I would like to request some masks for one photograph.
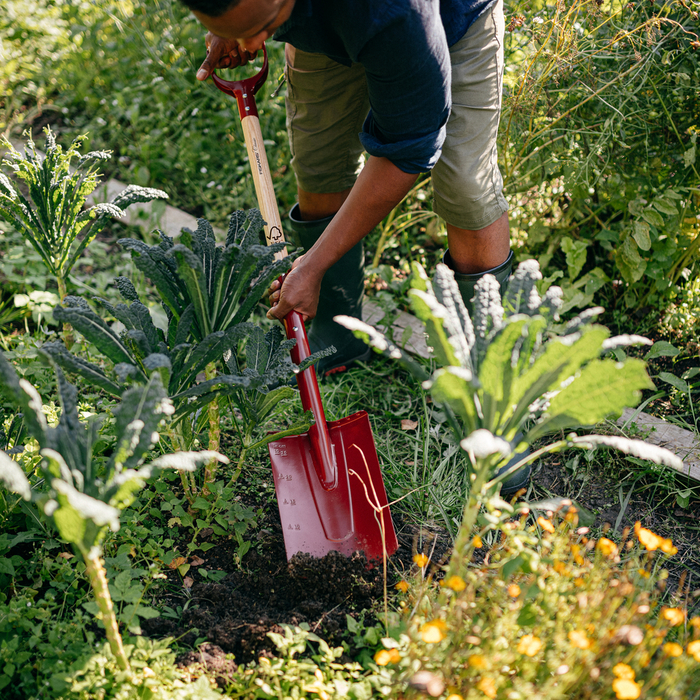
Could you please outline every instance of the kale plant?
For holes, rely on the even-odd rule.
[[[571,435],[534,452],[496,476],[498,470],[508,463],[513,454],[522,454],[527,446],[546,436],[596,424],[605,419],[618,417],[625,407],[637,405],[643,389],[654,388],[641,359],[628,358],[622,362],[604,356],[616,348],[651,342],[639,336],[611,336],[607,328],[591,323],[604,309],[595,308],[585,311],[555,332],[553,327],[561,302],[561,289],[551,286],[542,298],[535,287],[541,276],[536,260],[520,263],[502,300],[497,279],[487,274],[476,286],[473,321],[467,311],[452,272],[446,265],[438,265],[432,283],[421,266],[414,262],[410,293],[412,310],[423,323],[439,367],[430,377],[425,370],[385,336],[358,320],[340,316],[335,319],[380,352],[399,360],[421,380],[435,402],[444,408],[454,434],[467,456],[470,488],[451,566],[453,572],[470,547],[472,529],[481,505],[495,496],[501,512],[512,513],[512,506],[496,496],[502,480],[547,451],[605,444],[653,461],[677,465],[678,459],[670,452],[620,437]]]
[[[163,468],[193,471],[199,462],[215,460],[226,461],[224,456],[211,452],[183,452],[162,456],[144,466],[149,451],[159,439],[158,429],[163,419],[172,414],[173,408],[163,389],[159,373],[154,372],[143,386],[134,387],[123,393],[121,403],[114,409],[116,442],[111,455],[105,462],[94,453],[98,432],[98,420],[91,420],[85,425],[78,417],[76,388],[66,381],[61,368],[54,366],[62,412],[57,427],[49,427],[42,409],[41,397],[30,383],[18,377],[10,363],[0,353],[0,389],[22,414],[28,435],[38,442],[42,459],[32,484],[20,465],[4,452],[0,452],[0,480],[9,490],[34,503],[42,514],[54,524],[60,536],[82,556],[112,651],[122,670],[129,667],[115,616],[102,559],[102,545],[108,532],[119,530],[121,512],[133,502],[135,494],[154,473]]]
[[[159,190],[131,185],[109,202],[83,209],[87,198],[95,189],[99,180],[98,163],[110,158],[109,152],[95,151],[82,155],[78,150],[85,136],[76,137],[66,152],[56,143],[54,133],[47,127],[46,132],[45,156],[43,160],[30,136],[24,154],[17,151],[5,137],[0,144],[9,151],[5,158],[15,176],[28,191],[28,197],[14,187],[6,175],[0,172],[0,217],[16,227],[37,251],[46,267],[56,279],[61,300],[66,296],[68,276],[79,257],[88,245],[113,217],[119,219],[130,204],[168,198],[167,194]],[[67,329],[67,344],[71,345],[70,329]]]
[[[113,306],[100,298],[95,301],[126,328],[119,334],[81,298],[68,296],[54,312],[55,319],[71,324],[114,364],[110,372],[67,351],[61,343],[47,343],[44,348],[65,371],[75,374],[117,397],[131,384],[144,384],[153,371],[158,370],[175,408],[172,435],[184,450],[190,448],[202,416],[209,421],[209,449],[218,450],[220,433],[219,396],[225,396],[237,407],[242,422],[234,422],[242,441],[244,453],[274,439],[268,435],[256,442],[252,436],[282,400],[295,393],[286,385],[296,372],[316,361],[324,353],[317,353],[298,367],[291,362],[288,351],[295,341],[285,340],[278,325],[265,333],[256,324],[246,321],[269,287],[270,282],[291,267],[291,256],[276,262],[275,255],[285,244],[267,247],[258,244],[262,221],[257,210],[233,214],[225,247],[216,247],[213,230],[207,221],[201,220],[196,231],[184,230],[178,244],[162,233],[160,245],[150,246],[130,238],[120,242],[131,250],[135,264],[155,282],[168,317],[167,332],[156,327],[130,280],[121,276],[115,282],[125,302]],[[205,470],[205,491],[214,479],[213,465]],[[185,480],[185,491],[192,500],[195,486]],[[309,425],[305,422],[292,428],[292,433],[303,431]],[[224,366],[224,373],[218,373],[217,364]],[[202,371],[206,380],[197,382]]]

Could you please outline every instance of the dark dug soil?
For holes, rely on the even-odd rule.
[[[297,625],[304,623],[335,647],[344,641],[353,644],[347,632],[346,614],[358,619],[363,613],[365,624],[376,622],[375,612],[382,605],[384,586],[382,565],[369,567],[363,553],[347,558],[334,552],[319,560],[300,553],[287,562],[279,520],[266,524],[264,541],[244,557],[241,570],[234,565],[235,545],[225,542],[199,555],[204,559],[206,568],[228,571],[228,575],[219,583],[196,582],[189,591],[180,587],[181,593],[167,596],[161,602],[173,608],[189,603],[178,621],[162,617],[143,622],[143,632],[154,637],[173,636],[190,645],[204,636],[210,644],[203,651],[187,653],[178,660],[183,664],[201,663],[224,676],[222,653],[234,653],[236,663],[246,663],[261,656],[271,656],[275,648],[267,632],[282,632],[281,624]],[[397,524],[400,547],[389,563],[388,583],[391,596],[394,584],[413,567],[412,557],[418,551],[426,553],[437,564],[449,552],[450,540],[441,530]],[[173,573],[173,583],[180,578]]]

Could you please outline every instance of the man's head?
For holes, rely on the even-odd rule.
[[[236,39],[242,48],[252,53],[260,49],[262,45],[291,15],[295,0],[183,0],[203,25],[212,33],[224,39]]]

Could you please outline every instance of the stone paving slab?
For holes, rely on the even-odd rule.
[[[694,433],[679,427],[661,418],[642,412],[635,416],[637,410],[626,408],[616,424],[623,429],[630,421],[644,433],[648,433],[644,438],[646,442],[666,448],[683,460],[683,469],[678,472],[700,482],[700,441]]]
[[[391,338],[394,343],[408,352],[427,358],[431,356],[428,349],[423,325],[417,318],[406,312],[401,312],[394,321],[391,328]],[[384,316],[384,312],[379,305],[369,299],[363,303],[363,321],[375,327],[379,326]]]

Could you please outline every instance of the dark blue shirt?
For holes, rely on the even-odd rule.
[[[371,109],[360,136],[364,149],[371,155],[387,158],[405,173],[428,172],[439,159],[445,136],[445,127],[451,106],[451,70],[449,48],[461,38],[473,22],[494,0],[296,0],[291,17],[275,32],[274,39],[288,43],[303,51],[323,54],[342,64],[360,63],[365,67]]]

